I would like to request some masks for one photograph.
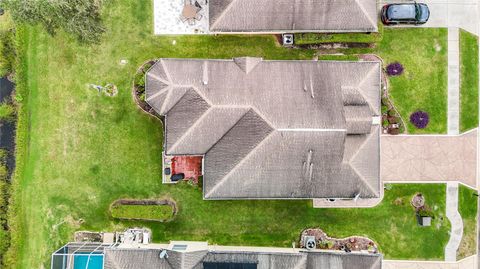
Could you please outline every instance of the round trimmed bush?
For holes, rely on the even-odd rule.
[[[399,62],[395,62],[390,64],[389,64],[386,69],[389,76],[397,76],[402,74],[404,70],[403,66]]]
[[[429,121],[429,116],[427,112],[421,111],[417,111],[413,113],[412,113],[410,117],[410,122],[416,127],[420,129],[422,129],[426,127],[428,125]]]

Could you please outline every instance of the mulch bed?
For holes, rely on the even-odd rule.
[[[353,236],[341,239],[338,239],[330,237],[324,232],[320,229],[316,228],[317,229],[307,229],[303,231],[301,235],[300,246],[304,247],[303,241],[306,236],[314,236],[316,240],[316,244],[318,249],[334,250],[343,251],[349,250],[354,251],[367,251],[370,253],[378,253],[378,248],[374,241],[368,238],[359,236]]]
[[[77,231],[74,235],[74,241],[77,242],[103,242],[103,237],[102,233],[98,232],[81,231]]]
[[[141,93],[135,84],[135,79],[132,83],[132,93],[135,103],[145,112],[157,118],[162,119],[162,117],[156,113],[154,109],[145,101],[140,99],[140,97],[139,97]],[[149,60],[142,64],[138,69],[136,73],[137,74],[141,72],[145,72],[147,70],[144,70],[146,66],[150,66],[156,63],[156,60]]]

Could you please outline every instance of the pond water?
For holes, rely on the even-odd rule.
[[[14,150],[15,146],[15,121],[9,122],[0,122],[0,148],[8,150],[7,162],[6,163],[8,170],[10,176],[13,170],[14,170],[15,164]],[[6,102],[11,100],[11,95],[14,89],[14,84],[5,78],[0,78],[0,102]]]

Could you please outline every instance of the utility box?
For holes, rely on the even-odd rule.
[[[294,34],[283,34],[282,37],[282,45],[286,47],[290,47],[294,45]]]

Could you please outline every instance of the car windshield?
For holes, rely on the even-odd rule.
[[[420,20],[422,15],[421,8],[419,4],[415,4],[415,18],[418,20]]]

